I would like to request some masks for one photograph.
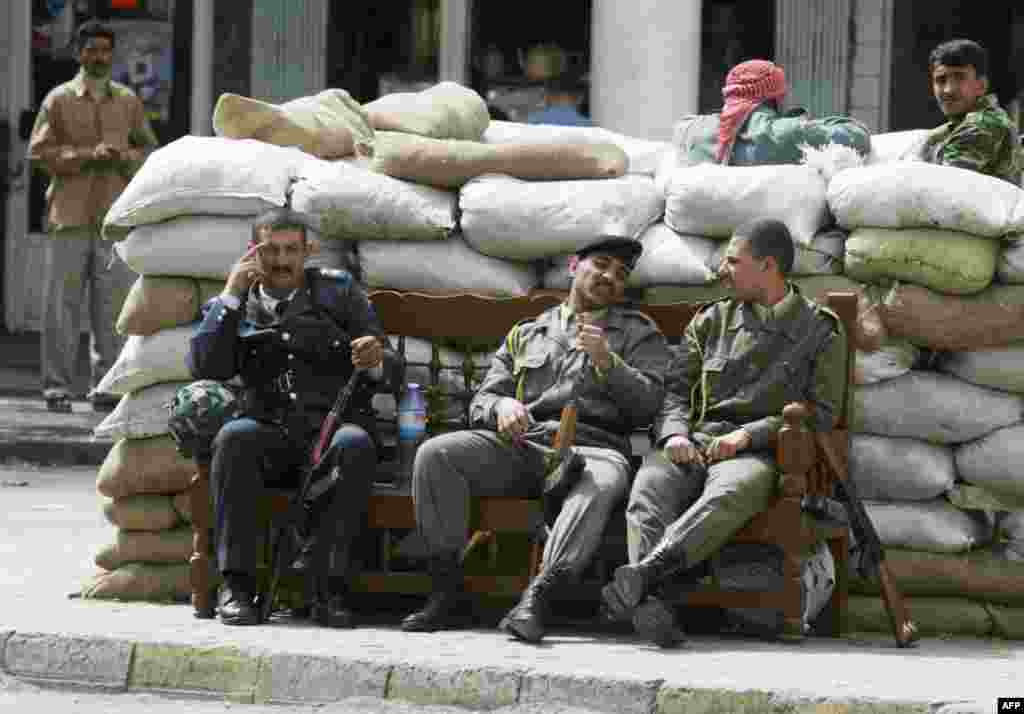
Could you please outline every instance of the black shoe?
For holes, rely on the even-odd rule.
[[[260,613],[256,603],[255,595],[251,592],[224,584],[220,590],[218,600],[218,612],[220,621],[226,625],[255,625],[260,623]]]
[[[94,412],[103,413],[108,413],[113,411],[117,406],[121,399],[115,395],[104,393],[92,393],[89,397]]]
[[[69,396],[65,394],[56,394],[44,397],[45,404],[48,411],[58,413],[70,413],[72,409],[71,401]]]
[[[351,609],[347,606],[344,596],[340,595],[332,595],[325,601],[314,602],[310,609],[310,619],[325,627],[345,629],[354,627],[354,615]]]
[[[652,589],[673,575],[686,569],[685,560],[682,555],[674,552],[680,550],[677,543],[663,542],[638,563],[623,565],[615,570],[612,581],[602,588],[602,598],[607,615],[613,620],[625,621],[631,619],[634,610]]]
[[[401,623],[401,630],[409,632],[430,632],[451,627],[456,623],[455,613],[462,599],[461,595],[463,575],[461,561],[455,556],[431,559],[430,568],[433,584],[433,591],[422,609],[407,616]]]
[[[634,629],[638,635],[662,648],[670,648],[678,646],[685,641],[685,636],[677,624],[675,614],[671,605],[656,597],[649,596],[640,605],[635,608],[632,619]]]
[[[499,623],[499,629],[523,641],[536,644],[542,640],[546,632],[545,623],[549,613],[549,604],[552,587],[561,579],[561,572],[554,569],[546,569],[533,579],[523,594],[519,602]]]

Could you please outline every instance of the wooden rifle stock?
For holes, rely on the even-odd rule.
[[[838,487],[842,490],[851,524],[858,518],[862,519],[860,526],[871,533],[876,544],[877,552],[875,556],[878,579],[883,599],[895,639],[900,647],[909,647],[919,638],[916,624],[911,620],[909,610],[901,593],[894,582],[885,560],[884,550],[881,545],[853,484],[844,478],[844,469],[832,443],[820,432],[815,432],[815,440],[829,467],[834,472]],[[867,547],[866,543],[860,545]]]

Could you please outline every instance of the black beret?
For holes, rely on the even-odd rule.
[[[576,254],[581,260],[591,254],[600,252],[612,255],[622,260],[630,271],[634,269],[643,249],[642,244],[637,240],[621,236],[602,235],[576,252]]]

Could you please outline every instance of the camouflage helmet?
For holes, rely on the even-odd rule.
[[[211,380],[201,380],[179,388],[169,405],[169,430],[177,445],[178,450],[184,457],[205,460],[210,458],[212,441],[222,426],[239,415],[240,404],[232,387],[222,382]]]

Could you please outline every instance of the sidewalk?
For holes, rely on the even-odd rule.
[[[183,693],[249,702],[326,702],[354,696],[389,697],[425,703],[458,704],[477,711],[513,703],[561,702],[600,711],[669,714],[688,712],[937,712],[953,714],[995,711],[996,696],[1024,696],[1024,642],[926,638],[915,650],[897,650],[890,637],[853,635],[839,640],[809,638],[799,645],[749,639],[696,636],[682,649],[663,652],[627,635],[567,627],[557,628],[542,646],[525,646],[490,628],[423,634],[402,633],[397,627],[398,615],[380,616],[354,630],[329,630],[290,620],[251,628],[228,628],[215,621],[194,620],[190,606],[68,599],[94,570],[92,555],[114,537],[114,529],[103,520],[94,487],[95,469],[110,444],[92,441],[90,430],[101,419],[82,401],[69,416],[46,413],[34,391],[35,371],[12,368],[5,358],[0,385],[23,383],[24,391],[9,389],[0,398],[0,459],[67,465],[60,469],[2,466],[4,517],[0,522],[0,671],[28,680],[53,684]]]

